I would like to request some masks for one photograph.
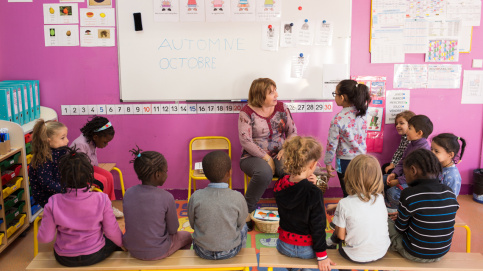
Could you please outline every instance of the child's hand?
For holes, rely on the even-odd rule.
[[[129,251],[123,246],[121,246],[121,249],[125,252]]]
[[[330,271],[331,269],[331,265],[336,265],[333,261],[329,260],[331,259],[329,258],[324,259],[326,260],[318,261],[318,269],[321,271]]]
[[[277,157],[278,160],[281,160],[283,156],[284,152],[284,149],[283,149],[279,151],[276,157]]]
[[[335,171],[333,167],[331,166],[333,165],[326,165],[327,173],[328,173],[330,177],[335,177],[335,174],[331,173]]]
[[[317,178],[315,174],[311,174],[307,179],[308,181],[315,185],[317,184]]]
[[[391,164],[385,168],[385,172],[383,172],[387,174],[387,172],[391,169],[395,168],[395,165],[393,163],[389,163]]]
[[[388,213],[389,218],[394,221],[397,219],[397,214],[399,213],[396,212],[392,212],[394,213]]]
[[[396,175],[394,173],[390,173],[392,174],[389,174],[386,181],[389,186],[390,181],[396,178]]]
[[[390,181],[388,181],[388,185],[389,187],[393,187],[399,184],[399,183],[398,179],[394,179]]]
[[[270,158],[267,162],[271,168],[272,172],[272,175],[276,174],[275,173],[275,164],[272,158]]]

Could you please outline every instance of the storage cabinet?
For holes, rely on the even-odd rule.
[[[29,225],[41,213],[42,208],[34,203],[30,195],[30,190],[28,176],[28,165],[31,159],[31,148],[30,143],[24,143],[30,140],[35,121],[33,121],[21,126],[15,123],[0,120],[0,128],[8,128],[10,136],[11,151],[4,155],[0,155],[0,173],[2,177],[2,189],[0,192],[0,253],[9,245],[23,232],[27,229]],[[40,117],[47,121],[50,120],[57,120],[57,113],[52,109],[41,106],[40,113]]]

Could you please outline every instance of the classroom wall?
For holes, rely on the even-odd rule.
[[[119,104],[119,91],[117,47],[98,48],[76,47],[44,47],[42,3],[55,1],[35,1],[31,3],[7,3],[7,0],[1,0],[0,5],[0,72],[0,80],[31,79],[40,79],[41,93],[41,104],[55,109],[59,115],[59,120],[69,127],[69,138],[72,142],[78,135],[88,116],[61,116],[60,105],[85,104]],[[144,150],[154,150],[163,153],[167,158],[169,167],[168,178],[164,188],[175,189],[187,189],[188,181],[188,144],[191,138],[198,136],[221,135],[231,139],[233,154],[233,187],[243,188],[243,174],[238,166],[241,149],[238,138],[236,114],[198,115],[134,115],[108,116],[116,129],[116,136],[107,148],[98,151],[99,162],[116,162],[119,168],[123,171],[126,187],[130,187],[139,183],[129,161],[133,157],[127,152],[137,144]],[[482,156],[483,120],[483,105],[461,105],[461,90],[416,89],[411,91],[410,105],[412,110],[419,114],[426,114],[432,119],[435,128],[433,135],[443,132],[452,132],[467,140],[468,146],[462,163],[458,165],[463,179],[462,194],[469,194],[469,186],[472,182],[472,170],[483,166]],[[392,90],[393,64],[371,64],[369,50],[370,0],[358,0],[353,2],[351,62],[351,75],[375,75],[387,77],[388,90]],[[329,124],[333,116],[340,109],[336,106],[333,113],[293,113],[299,134],[316,136],[325,146]],[[483,27],[474,27],[472,53],[459,55],[463,69],[471,69],[472,58],[483,58]],[[386,124],[384,138],[384,152],[373,154],[382,162],[389,161],[399,142],[399,138],[392,124]],[[406,63],[417,64],[425,63],[423,54],[406,54]],[[328,186],[339,186],[337,179],[332,179]],[[79,8],[85,7],[86,3],[80,3]]]

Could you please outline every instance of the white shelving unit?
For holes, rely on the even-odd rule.
[[[21,149],[23,155],[19,159],[19,161],[23,165],[21,174],[24,178],[23,184],[25,185],[21,186],[25,189],[24,195],[26,203],[26,207],[23,207],[27,209],[27,219],[31,224],[35,219],[43,210],[42,208],[34,214],[31,213],[31,208],[29,188],[29,183],[27,167],[26,156],[25,142],[24,135],[32,132],[35,124],[36,120],[30,122],[21,126],[16,123],[0,120],[0,127],[9,129],[11,148],[14,149]],[[57,113],[53,109],[46,107],[40,106],[40,117],[46,121],[54,121],[58,120]],[[30,224],[26,222],[24,226]]]

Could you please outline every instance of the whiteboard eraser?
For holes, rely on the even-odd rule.
[[[134,21],[135,31],[142,31],[143,29],[141,17],[141,13],[133,13]]]
[[[473,59],[472,67],[475,68],[483,68],[483,59]]]

